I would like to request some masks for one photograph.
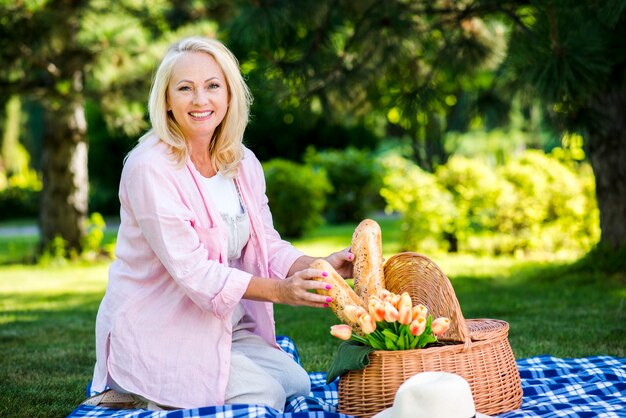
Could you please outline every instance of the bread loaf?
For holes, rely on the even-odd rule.
[[[310,267],[316,269],[322,270],[327,272],[329,276],[314,278],[314,280],[322,281],[331,284],[332,288],[330,290],[324,289],[320,289],[316,290],[318,294],[321,294],[332,297],[332,302],[328,305],[338,318],[344,323],[353,326],[356,324],[345,315],[345,306],[349,305],[362,306],[360,302],[359,298],[355,292],[326,260],[322,259],[316,259],[311,263]]]
[[[385,288],[384,278],[382,248],[382,234],[379,224],[373,220],[369,219],[365,219],[358,225],[353,234],[351,251],[355,257],[353,264],[354,289],[364,306],[368,306],[369,295],[378,295],[380,291]]]

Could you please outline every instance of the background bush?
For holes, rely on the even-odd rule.
[[[39,209],[40,195],[42,187],[42,183],[35,171],[31,169],[18,174],[14,174],[8,178],[6,188],[0,190],[0,220],[20,218],[37,217]]]
[[[452,221],[452,228],[447,238],[452,252],[463,251],[475,253],[486,253],[491,252],[473,238],[480,236],[487,236],[497,228],[495,216],[502,197],[509,192],[510,185],[499,178],[491,167],[482,160],[476,158],[472,159],[460,156],[453,156],[447,163],[436,170],[437,181],[451,193],[456,211],[456,215]]]
[[[316,151],[313,147],[309,147],[304,158],[305,163],[310,165],[316,169],[322,169],[326,172],[333,187],[332,199],[328,200],[324,213],[326,220],[332,223],[359,222],[369,216],[373,211],[384,209],[384,202],[380,195],[380,189],[382,185],[382,166],[369,151],[349,147],[344,150],[330,150]]]
[[[425,252],[446,248],[444,237],[453,230],[453,221],[456,215],[456,210],[451,193],[438,183],[434,175],[423,170],[410,161],[397,155],[390,154],[381,159],[385,172],[383,179],[383,186],[380,193],[384,197],[387,204],[386,210],[399,212],[402,216],[400,244],[403,251],[414,250]]]
[[[400,213],[403,221],[401,241],[404,250],[421,251],[444,249],[484,255],[545,253],[555,255],[579,255],[590,250],[599,240],[599,213],[595,198],[594,180],[590,167],[583,163],[568,164],[551,155],[535,150],[528,150],[498,168],[492,168],[481,159],[456,156],[438,168],[435,175],[425,172],[412,162],[397,156],[388,156],[383,160],[385,168],[384,185],[381,192],[387,203],[387,209]]]
[[[599,236],[597,208],[595,202],[593,179],[585,165],[579,165],[580,171],[576,173],[558,159],[537,150],[527,150],[519,158],[509,162],[499,169],[499,175],[512,185],[512,193],[506,203],[499,205],[496,219],[500,233],[507,235],[511,238],[509,244],[500,248],[504,252],[526,251],[530,252],[539,251],[557,253],[561,251],[579,250],[588,251],[597,241]]]
[[[263,164],[267,187],[267,194],[274,221],[275,228],[285,237],[291,238],[298,237],[323,223],[322,213],[326,204],[326,197],[333,190],[325,172],[321,169],[317,170],[309,166],[281,159],[273,159]]]

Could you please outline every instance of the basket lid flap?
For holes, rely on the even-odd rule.
[[[411,297],[413,304],[422,304],[426,306],[433,318],[444,316],[450,318],[450,329],[442,336],[442,340],[462,342],[464,343],[469,340],[469,332],[454,290],[449,280],[438,265],[428,257],[414,252],[404,252],[395,255],[388,259],[384,266],[384,271],[386,288],[393,293],[400,294],[406,291]]]

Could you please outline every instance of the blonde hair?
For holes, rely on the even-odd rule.
[[[170,146],[177,162],[182,165],[189,158],[189,145],[173,117],[167,109],[167,91],[174,65],[182,54],[189,52],[202,52],[211,55],[223,71],[226,81],[229,97],[229,105],[224,119],[216,129],[209,146],[209,151],[213,166],[225,175],[231,177],[235,177],[240,162],[244,157],[243,135],[248,122],[252,96],[240,72],[238,60],[226,46],[218,40],[199,37],[190,37],[181,40],[170,47],[161,62],[156,72],[150,93],[149,102],[149,114],[152,128],[139,139],[140,143],[154,134],[163,142]]]

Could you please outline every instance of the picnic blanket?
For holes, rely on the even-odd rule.
[[[619,358],[608,356],[600,356],[572,359],[559,358],[548,356],[538,356],[517,361],[521,377],[523,390],[523,401],[520,409],[498,415],[497,418],[525,418],[530,417],[565,418],[615,418],[626,417],[626,358]],[[326,373],[320,372],[309,373],[311,380],[312,390],[309,396],[295,398],[286,407],[285,412],[280,413],[272,408],[254,405],[234,405],[212,406],[186,410],[166,411],[128,410],[115,410],[99,407],[79,406],[68,417],[180,418],[184,417],[203,418],[236,418],[240,417],[265,418],[346,418],[350,416],[336,412],[338,400],[338,379],[326,385]],[[278,337],[278,344],[299,363],[300,360],[294,343],[289,337]],[[87,396],[94,395],[88,386]]]

